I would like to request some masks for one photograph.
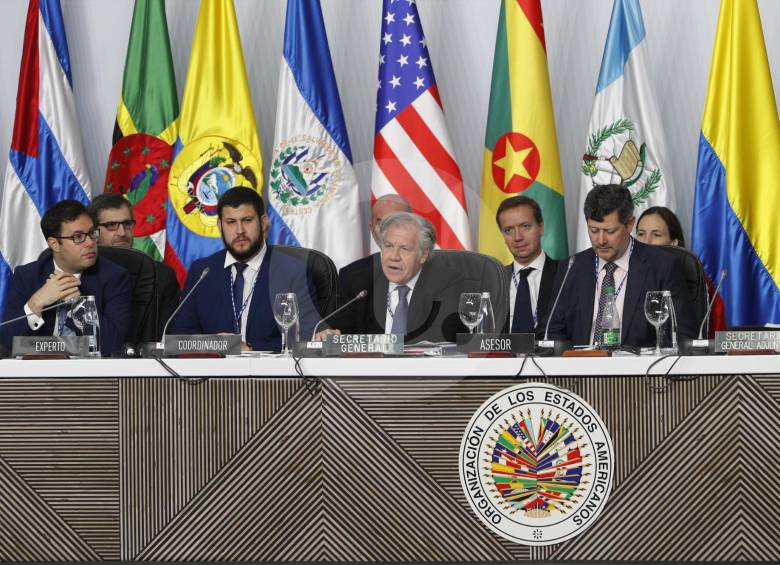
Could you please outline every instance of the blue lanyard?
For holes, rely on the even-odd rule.
[[[233,314],[234,328],[234,333],[239,334],[241,333],[241,325],[240,323],[242,315],[250,302],[254,292],[259,272],[259,268],[256,272],[253,280],[251,289],[247,297],[244,301],[239,311],[237,313],[233,290],[235,283],[235,270],[231,264],[231,273],[229,289]]]
[[[597,253],[594,260],[594,268],[596,281],[598,285],[599,263],[599,257]],[[620,284],[616,289],[615,294],[615,299],[617,299],[626,280],[628,272],[626,272]],[[629,251],[629,261],[633,252],[635,243],[635,239],[633,237],[629,237],[631,241]]]

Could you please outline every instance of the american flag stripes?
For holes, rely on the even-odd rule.
[[[460,170],[455,160],[433,71],[418,12],[414,0],[384,0],[379,63],[379,73],[372,181],[372,194],[375,199],[386,194],[399,194],[410,202],[415,212],[429,219],[436,228],[439,247],[454,249],[472,249],[465,195]]]

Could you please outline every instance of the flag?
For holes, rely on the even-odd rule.
[[[430,220],[436,229],[438,244],[442,248],[471,249],[472,245],[465,195],[460,171],[455,159],[425,39],[416,5],[412,2],[399,2],[384,0],[383,4],[374,148],[374,159],[372,171],[372,194],[375,199],[386,194],[398,194],[409,201],[414,211]]]
[[[179,111],[175,77],[171,53],[164,0],[136,0],[125,62],[122,90],[117,113],[112,149],[109,156],[104,191],[122,194],[131,202],[136,222],[133,246],[160,261],[164,255],[167,187],[177,130],[175,121]]]
[[[331,59],[319,0],[288,0],[282,63],[280,71],[273,156],[267,191],[268,213],[270,220],[269,243],[315,248],[332,258],[339,268],[363,256],[363,223],[360,216],[358,184],[352,165],[352,155]]]
[[[581,187],[578,198],[576,240],[578,251],[590,247],[586,221],[582,212],[587,194],[595,184],[621,184],[631,191],[637,217],[650,206],[663,206],[676,210],[676,203],[671,192],[672,182],[669,173],[666,146],[654,97],[647,80],[645,58],[646,34],[639,0],[614,0],[611,18],[604,49],[589,128],[589,134],[581,165]]]
[[[780,232],[777,227],[777,210],[780,206],[780,191],[776,188],[780,174],[780,125],[756,0],[722,0],[720,9],[698,151],[692,233],[693,247],[703,263],[707,276],[716,282],[724,268],[728,272],[720,292],[729,325],[754,325],[780,322]]]
[[[496,225],[495,216],[500,203],[508,197],[522,194],[535,200],[541,205],[545,227],[541,245],[548,256],[560,260],[568,255],[563,188],[553,111],[540,0],[502,0],[495,47],[483,166],[479,231],[479,250],[508,263],[512,258]]]
[[[61,8],[59,0],[30,0],[27,13],[14,124],[0,212],[0,317],[12,271],[18,266],[34,261],[46,247],[38,222],[49,207],[64,199],[76,199],[88,205],[91,192],[79,130],[72,88],[71,66]]]
[[[181,285],[192,262],[198,258],[211,254],[223,248],[217,221],[217,202],[220,196],[233,186],[246,186],[261,192],[263,178],[261,150],[247,77],[233,0],[202,0],[196,26],[179,121],[179,130],[168,184],[169,198],[167,212],[165,262],[173,267]]]

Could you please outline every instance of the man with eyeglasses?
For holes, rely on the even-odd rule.
[[[104,193],[95,197],[87,209],[94,222],[100,229],[100,236],[98,241],[100,245],[129,248],[134,246],[136,222],[134,218],[132,205],[127,199],[117,193]],[[163,327],[178,305],[181,289],[174,270],[168,265],[158,261],[156,265],[158,308],[158,319],[157,337],[161,336]],[[135,246],[142,251],[147,251],[140,246]]]
[[[130,295],[126,270],[98,256],[97,242],[101,231],[96,227],[83,204],[74,200],[64,200],[51,206],[41,218],[41,229],[49,249],[35,261],[18,267],[12,276],[6,298],[4,320],[26,315],[28,317],[0,328],[0,342],[9,349],[14,335],[75,335],[77,331],[70,316],[69,300],[81,296],[94,295],[99,317],[102,355],[108,355],[120,351],[125,338],[131,313]],[[61,308],[44,309],[61,302]]]

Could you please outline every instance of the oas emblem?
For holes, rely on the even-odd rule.
[[[217,204],[219,199],[226,191],[235,186],[245,186],[258,191],[258,179],[256,175],[261,169],[258,159],[250,150],[238,141],[218,136],[205,136],[188,143],[179,154],[173,164],[169,186],[170,199],[180,221],[192,231],[205,237],[220,237],[217,225]]]
[[[275,150],[269,178],[270,195],[273,205],[282,216],[308,214],[324,205],[335,195],[342,180],[343,163],[333,144],[309,135],[299,135],[282,142]]]
[[[641,205],[659,188],[663,175],[661,169],[649,167],[648,149],[645,143],[639,142],[632,137],[636,132],[635,124],[630,119],[622,118],[591,133],[586,151],[583,156],[581,171],[592,184],[607,184],[616,182],[631,190],[634,204]]]
[[[528,383],[505,389],[487,400],[476,412],[465,430],[460,449],[459,468],[462,487],[472,509],[482,522],[495,533],[513,542],[529,545],[555,544],[578,535],[595,522],[606,504],[613,482],[614,456],[610,436],[598,414],[579,396],[548,384]]]

